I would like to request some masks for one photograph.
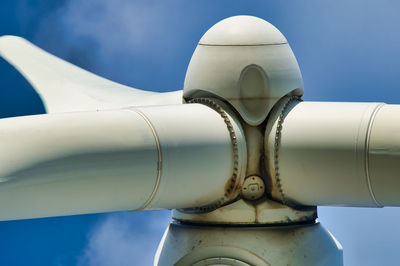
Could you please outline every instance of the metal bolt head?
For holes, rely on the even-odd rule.
[[[264,194],[265,190],[265,185],[262,179],[258,176],[253,175],[255,176],[250,176],[245,179],[241,192],[244,199],[249,200],[256,200],[258,199]]]

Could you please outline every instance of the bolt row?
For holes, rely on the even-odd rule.
[[[289,98],[288,98],[287,102],[284,105],[279,116],[275,134],[274,149],[274,166],[275,178],[278,189],[280,194],[281,200],[283,204],[287,204],[287,201],[285,197],[285,194],[282,187],[279,170],[279,148],[281,143],[281,139],[283,124],[285,118],[287,114],[287,110],[292,103],[294,102],[298,102],[303,101],[297,96],[293,96]]]
[[[227,126],[230,136],[232,146],[233,150],[233,163],[234,163],[232,175],[230,179],[230,183],[223,197],[216,201],[208,205],[204,206],[181,210],[181,211],[189,213],[209,212],[219,208],[224,204],[228,202],[232,197],[230,197],[238,183],[239,161],[239,152],[237,140],[237,137],[235,133],[234,128],[227,114],[220,105],[219,105],[214,101],[208,98],[194,98],[186,102],[189,103],[196,103],[203,104],[211,108],[221,115],[224,121]]]

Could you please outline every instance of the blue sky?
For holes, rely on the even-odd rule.
[[[400,17],[398,13],[400,3],[396,1],[375,0],[297,1],[181,1],[75,0],[14,1],[4,0],[0,2],[0,35],[9,34],[22,36],[53,54],[109,79],[141,89],[162,91],[182,89],[186,69],[197,42],[206,30],[220,20],[233,15],[245,14],[257,16],[269,21],[282,31],[287,38],[298,60],[303,75],[305,90],[304,100],[331,101],[377,101],[389,103],[400,103]],[[154,253],[170,215],[169,211],[153,212],[100,214],[0,222],[0,265],[130,265],[151,265]],[[336,237],[344,247],[345,265],[398,265],[400,209],[392,208],[372,209],[325,207],[319,209],[320,220]],[[0,117],[42,113],[44,109],[38,96],[26,81],[1,58],[0,63]]]

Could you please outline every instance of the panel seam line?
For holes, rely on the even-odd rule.
[[[382,103],[376,106],[373,111],[371,115],[370,119],[368,123],[367,133],[365,141],[365,174],[368,187],[370,195],[372,199],[377,207],[383,207],[383,205],[377,200],[373,191],[371,182],[370,178],[369,167],[369,153],[370,139],[372,126],[378,111],[386,104]]]
[[[141,110],[134,108],[129,108],[129,110],[133,111],[142,117],[145,121],[151,130],[156,143],[158,156],[157,169],[157,179],[152,192],[148,199],[147,200],[143,205],[143,206],[138,208],[132,211],[139,211],[143,210],[147,207],[148,207],[155,197],[160,185],[162,173],[162,161],[163,163],[162,156],[161,144],[159,138],[159,137],[156,130],[154,126],[149,119]]]

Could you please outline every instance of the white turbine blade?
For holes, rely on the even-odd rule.
[[[344,103],[322,102],[302,102],[297,104],[292,104],[288,113],[281,119],[282,106],[277,108],[267,127],[266,146],[270,174],[273,178],[274,188],[272,192],[273,197],[284,202],[299,205],[325,205],[348,206],[380,207],[387,206],[400,206],[400,105],[388,105],[377,103]],[[279,123],[281,134],[275,134]]]
[[[0,119],[0,220],[5,220],[127,210],[189,208],[211,204],[224,197],[228,183],[231,178],[234,166],[232,140],[223,118],[215,111],[203,105],[197,104],[158,106],[106,111],[40,115]],[[240,152],[239,176],[246,162],[244,140],[240,130],[235,126]]]
[[[22,38],[14,36],[4,36],[0,38],[0,55],[11,64],[31,83],[42,99],[48,113],[107,109],[119,107],[167,104],[178,104],[182,102],[182,92],[159,93],[140,90],[119,84],[98,76],[71,64],[56,57],[35,46],[26,40]]]

